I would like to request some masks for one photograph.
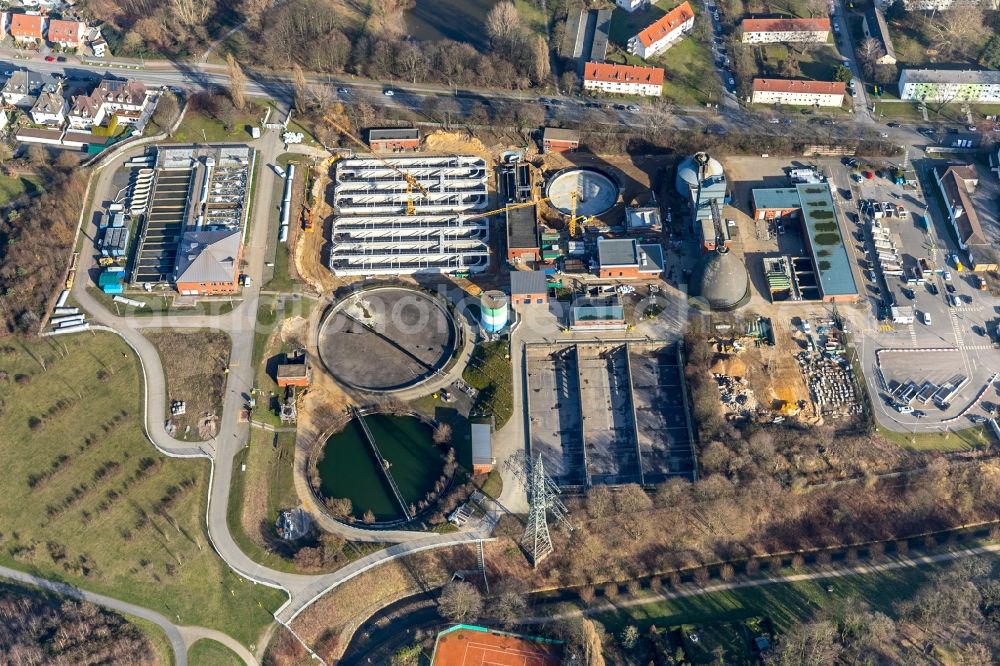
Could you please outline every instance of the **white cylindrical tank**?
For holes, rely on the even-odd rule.
[[[487,291],[482,294],[480,306],[481,310],[481,323],[483,327],[487,332],[494,333],[499,331],[507,325],[509,317],[509,298],[504,292],[496,290]]]

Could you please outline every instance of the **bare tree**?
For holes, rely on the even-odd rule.
[[[441,445],[450,443],[452,439],[452,429],[450,425],[445,423],[440,423],[435,428],[433,434],[433,439],[434,443]]]
[[[229,80],[229,95],[231,100],[236,108],[241,111],[246,110],[246,75],[231,53],[227,53],[226,57],[227,73]]]
[[[495,5],[487,15],[485,22],[485,28],[494,50],[503,49],[509,46],[520,32],[520,16],[513,2],[505,0]]]
[[[295,110],[300,113],[304,113],[308,105],[308,85],[301,67],[297,64],[293,64],[292,69],[294,93],[294,102]]]
[[[201,0],[171,0],[170,6],[175,17],[185,26],[190,27],[204,25],[211,13],[215,4]]]
[[[532,70],[531,74],[533,82],[537,85],[544,84],[551,74],[548,45],[544,38],[539,35],[535,37],[532,43]]]
[[[441,616],[453,622],[464,622],[478,618],[483,611],[483,600],[477,589],[471,584],[467,582],[452,582],[444,587],[440,596],[438,610]]]
[[[864,69],[867,78],[872,78],[877,62],[885,53],[880,41],[873,37],[867,37],[860,42],[856,49],[856,54]]]
[[[927,22],[927,28],[931,42],[937,50],[943,54],[958,55],[966,55],[969,49],[978,44],[978,37],[984,29],[985,15],[980,7],[970,2],[962,2],[959,6],[958,2],[949,10],[940,12],[933,20]]]

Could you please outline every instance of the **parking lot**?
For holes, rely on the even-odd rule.
[[[989,334],[998,313],[996,298],[979,288],[979,277],[967,270],[959,270],[954,256],[960,251],[934,197],[936,185],[930,172],[931,162],[914,164],[918,187],[895,184],[884,176],[851,178],[856,171],[843,163],[832,168],[830,178],[842,192],[840,201],[853,232],[852,252],[864,276],[865,299],[859,329],[864,332],[858,346],[876,412],[883,425],[898,430],[940,430],[963,428],[987,413],[981,403],[965,413],[1000,364],[1000,350],[995,349]],[[903,218],[895,214],[879,219],[877,228],[871,221],[871,208],[864,204],[868,200],[891,203],[907,211]],[[890,253],[898,257],[898,267],[883,271],[878,251],[889,246],[876,247],[876,236],[892,243]],[[953,383],[961,384],[946,401],[934,400],[934,392]],[[902,316],[893,321],[891,306],[901,308]],[[904,390],[908,382],[913,382],[913,391]]]

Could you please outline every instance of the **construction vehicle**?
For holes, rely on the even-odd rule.
[[[430,192],[419,181],[416,177],[400,168],[385,158],[375,153],[371,153],[371,157],[377,160],[401,176],[407,184],[407,194],[412,195],[414,191],[418,192],[423,196],[427,196]],[[351,141],[367,151],[369,148],[365,143],[327,114],[322,120],[336,129]],[[406,215],[414,215],[416,211],[413,196],[408,196],[406,204]]]
[[[123,266],[125,263],[125,257],[105,257],[103,256],[98,258],[98,265],[102,267]]]
[[[74,252],[71,257],[71,261],[66,280],[65,287],[67,290],[72,288],[74,282],[79,260],[79,252]]]

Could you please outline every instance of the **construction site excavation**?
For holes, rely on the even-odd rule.
[[[529,419],[529,446],[531,455],[542,454],[546,471],[562,487],[586,487],[599,484],[658,483],[674,476],[694,479],[695,469],[692,433],[677,346],[660,343],[616,343],[544,344],[529,345],[526,350],[526,372]]]
[[[457,331],[454,320],[445,307],[429,295],[417,290],[398,287],[381,287],[355,293],[335,304],[325,316],[319,331],[318,343],[319,355],[326,369],[337,381],[352,389],[380,393],[401,390],[415,385],[437,374],[456,350]]]

